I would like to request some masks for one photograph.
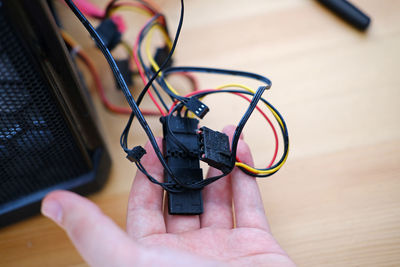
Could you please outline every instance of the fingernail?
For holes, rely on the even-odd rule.
[[[43,215],[51,219],[56,222],[56,223],[61,224],[62,218],[62,207],[57,200],[47,200],[42,203],[41,211]]]

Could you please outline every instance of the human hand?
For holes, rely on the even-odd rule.
[[[190,266],[270,266],[294,266],[294,264],[271,235],[259,190],[256,180],[235,168],[231,174],[205,187],[203,191],[204,213],[199,216],[191,216],[169,215],[163,208],[163,188],[148,181],[145,175],[138,171],[129,196],[126,232],[122,230],[93,203],[86,199],[71,192],[61,191],[51,192],[42,202],[42,213],[54,221],[65,230],[82,257],[92,266]],[[163,169],[151,147],[148,143],[145,148],[148,153],[142,158],[142,163],[151,175],[159,180],[163,180]],[[238,146],[238,156],[243,162],[254,164],[247,144],[240,140]],[[223,130],[231,139],[235,128],[229,125]],[[211,168],[207,176],[214,176],[218,171]]]

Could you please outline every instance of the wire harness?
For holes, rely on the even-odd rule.
[[[145,174],[151,182],[159,185],[168,192],[169,202],[169,213],[174,214],[199,214],[203,211],[201,195],[201,190],[206,186],[230,173],[235,166],[252,177],[267,177],[279,171],[287,159],[289,150],[289,140],[287,127],[285,122],[278,110],[262,97],[263,93],[271,87],[271,81],[262,75],[243,71],[216,68],[181,66],[173,66],[172,57],[176,47],[182,27],[184,12],[184,1],[180,0],[181,6],[179,22],[173,40],[170,36],[165,17],[158,8],[146,1],[123,1],[113,0],[109,2],[101,19],[107,20],[120,10],[136,11],[150,17],[139,32],[132,49],[128,45],[123,43],[137,67],[137,71],[142,79],[144,86],[137,98],[134,99],[116,63],[107,46],[91,24],[71,0],[64,0],[89,33],[107,60],[118,84],[130,107],[130,116],[120,138],[120,143],[130,161],[134,162],[139,170]],[[275,148],[272,160],[265,168],[256,168],[248,165],[240,160],[237,156],[239,138],[246,124],[255,109],[266,119],[273,131],[275,142]],[[236,95],[248,101],[249,105],[237,125],[231,143],[226,135],[205,127],[198,128],[198,119],[204,118],[210,109],[203,101],[205,97],[222,93]],[[176,89],[168,82],[167,77],[174,74],[183,75],[191,80],[197,89],[197,83],[192,73],[201,73],[244,77],[258,81],[263,84],[256,91],[242,84],[227,84],[213,89],[196,90],[185,95],[180,95]],[[139,121],[165,171],[165,181],[159,181],[150,174],[141,163],[141,159],[146,152],[140,145],[130,149],[128,145],[128,138],[132,124],[135,118]],[[164,154],[158,145],[152,131],[139,107],[146,95],[150,96],[162,117],[164,140],[163,144]],[[280,129],[283,145],[282,154],[279,160],[276,159],[279,149],[279,138],[273,123],[259,106],[265,105],[275,119]],[[219,175],[204,179],[199,163],[200,160],[221,171]],[[151,52],[152,35],[155,31],[159,31],[164,38],[165,44],[157,49],[155,55]],[[145,52],[147,59],[143,58],[142,47],[146,40]],[[156,94],[157,100],[152,94],[150,88]],[[161,92],[165,93],[168,97],[163,96]]]

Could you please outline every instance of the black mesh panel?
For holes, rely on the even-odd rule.
[[[88,172],[89,168],[84,160],[83,156],[77,146],[48,86],[39,73],[21,42],[7,23],[0,9],[0,205],[32,193],[74,178]]]

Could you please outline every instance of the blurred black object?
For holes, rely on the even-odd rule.
[[[346,0],[317,0],[322,4],[328,8],[337,15],[346,21],[353,26],[362,31],[367,29],[371,21],[369,17],[364,13],[352,4]]]
[[[99,190],[105,183],[109,173],[111,160],[99,130],[90,96],[83,86],[63,41],[59,34],[57,25],[45,0],[0,0],[0,227],[38,213],[40,209],[40,202],[47,193],[56,189],[64,189],[86,194]]]

